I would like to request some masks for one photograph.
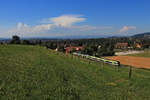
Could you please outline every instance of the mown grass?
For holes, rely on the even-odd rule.
[[[150,55],[150,50],[148,50],[142,53],[134,54],[129,54],[125,56],[127,56],[140,57],[148,57],[149,59]]]
[[[49,50],[43,47],[35,46],[31,46],[9,45],[1,45],[0,48],[0,100],[150,100],[150,71],[141,69],[133,69],[132,79],[128,79],[128,73],[129,69],[127,67],[123,67],[119,68],[119,72],[117,67],[105,64],[104,65],[100,63],[90,61],[90,65],[88,60],[82,59],[77,57],[73,57],[70,55],[66,56],[66,55]]]

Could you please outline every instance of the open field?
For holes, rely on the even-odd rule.
[[[145,68],[150,69],[150,58],[138,57],[124,56],[114,56],[112,57],[106,57],[106,58],[114,60],[120,61],[121,64],[133,66],[137,68]]]
[[[140,57],[150,57],[150,50],[148,51],[146,51],[142,53],[132,54],[127,55],[127,56]]]
[[[69,55],[67,56],[61,53],[54,52],[43,47],[36,46],[4,45],[0,45],[0,100],[149,100],[150,98],[150,71],[146,70],[133,68],[132,77],[130,80],[128,77],[129,67],[124,67],[118,68],[114,66],[105,64],[104,65],[96,62],[90,62],[84,59],[73,57],[73,58]]]
[[[135,55],[139,54],[144,53],[144,51],[140,51],[132,50],[128,50],[130,51],[117,52],[114,54],[118,56],[127,55]]]

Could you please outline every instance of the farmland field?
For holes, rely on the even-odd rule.
[[[128,74],[129,68],[127,67],[123,67],[119,68],[115,66],[94,62],[90,62],[84,59],[73,57],[70,55],[67,56],[61,53],[58,53],[54,51],[46,49],[47,48],[36,46],[32,46],[10,45],[0,45],[0,100],[150,100],[150,71],[146,70],[133,68],[132,77],[131,79],[128,78]]]
[[[128,65],[133,66],[137,68],[143,68],[150,69],[150,58],[140,57],[125,56],[124,56],[114,56],[110,57],[106,57],[106,58],[119,61],[120,63],[124,65]]]

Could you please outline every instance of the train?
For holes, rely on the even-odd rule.
[[[118,66],[120,66],[120,62],[118,61],[111,60],[103,58],[99,58],[99,57],[92,56],[85,54],[78,53],[74,52],[73,55],[82,57],[83,58],[84,58],[95,61],[100,62],[101,62],[113,65]]]

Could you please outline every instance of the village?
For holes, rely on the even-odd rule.
[[[118,55],[124,55],[129,54],[140,53],[144,52],[144,50],[150,49],[150,44],[145,44],[138,42],[134,42],[134,44],[133,45],[129,45],[127,42],[121,43],[123,42],[119,42],[114,45],[115,54]],[[71,46],[64,48],[66,54],[72,52],[78,52],[84,49],[86,47],[84,46]],[[60,48],[56,48],[55,51],[58,51],[59,49]],[[98,49],[100,46],[99,44],[99,46]]]

